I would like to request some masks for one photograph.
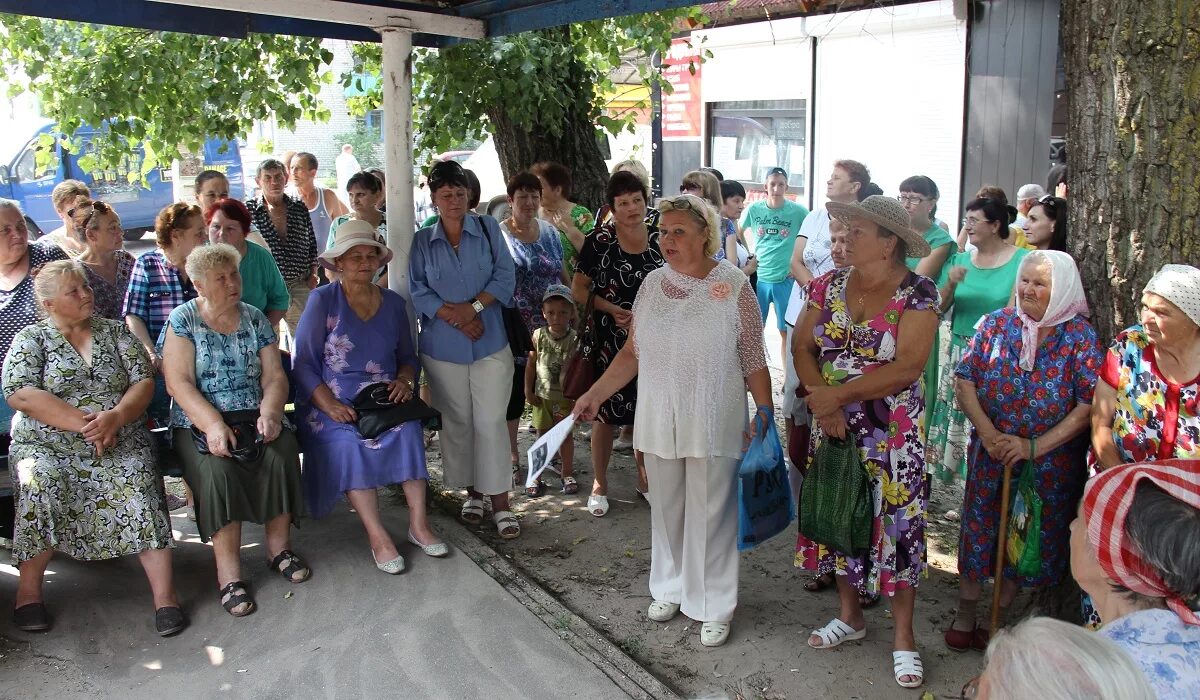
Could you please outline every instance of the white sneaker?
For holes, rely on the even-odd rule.
[[[613,449],[617,452],[631,452],[633,449],[633,441],[624,439],[623,437],[618,437],[614,442]]]
[[[731,623],[727,622],[703,622],[701,630],[701,642],[703,646],[710,647],[715,647],[723,645],[728,639],[731,627]]]
[[[646,614],[650,620],[657,622],[665,622],[671,620],[680,611],[680,605],[656,600],[651,603]]]

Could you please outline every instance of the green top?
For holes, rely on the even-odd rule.
[[[553,401],[564,401],[560,379],[563,370],[570,356],[574,354],[577,346],[575,330],[568,328],[566,335],[561,338],[553,338],[548,327],[540,327],[532,333],[533,348],[536,353],[536,368],[535,395],[541,398]]]
[[[930,227],[923,234],[924,240],[930,244],[931,252],[935,252],[941,247],[947,245],[956,245],[950,234],[935,223],[932,223]],[[916,268],[923,258],[915,257],[908,257],[906,260],[906,266],[911,270],[916,271]],[[940,279],[942,270],[938,269],[929,278],[936,280]],[[951,256],[947,256],[947,260],[943,262],[943,270]]]
[[[595,222],[592,214],[588,208],[577,203],[570,211],[569,214],[575,227],[586,236],[591,233]],[[569,278],[574,276],[575,264],[579,252],[566,234],[560,231],[559,236],[564,256],[564,264]]]
[[[286,284],[271,254],[266,250],[254,243],[246,241],[247,250],[240,263],[239,270],[243,285],[241,301],[265,313],[269,311],[285,311],[289,308],[290,298]]]
[[[955,266],[963,266],[967,268],[966,278],[954,289],[952,331],[956,335],[969,338],[974,335],[976,323],[985,315],[1009,305],[1021,261],[1030,251],[1017,247],[1008,262],[996,268],[978,268],[972,263],[970,251],[953,254],[944,266],[939,279],[939,286],[943,286],[948,278],[949,270]]]
[[[754,252],[758,260],[758,280],[768,283],[777,283],[789,279],[791,258],[796,239],[808,211],[804,206],[786,199],[778,210],[770,208],[765,200],[756,201],[745,210],[740,226],[751,229],[754,239]]]

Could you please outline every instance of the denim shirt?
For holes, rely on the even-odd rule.
[[[440,221],[417,232],[412,245],[410,267],[410,291],[413,304],[420,321],[419,352],[435,360],[460,364],[469,364],[498,352],[508,345],[500,305],[510,306],[515,286],[515,267],[507,246],[501,237],[498,223],[490,217],[468,214],[464,220],[459,252],[455,253]],[[484,326],[484,334],[474,343],[464,334],[436,316],[443,303],[467,303],[483,292],[491,294],[497,301],[486,306],[480,316]]]

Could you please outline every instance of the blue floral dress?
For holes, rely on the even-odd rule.
[[[369,319],[363,321],[348,303],[341,284],[335,283],[313,290],[297,327],[293,375],[297,388],[298,435],[305,454],[305,492],[310,513],[317,518],[327,515],[345,491],[373,488],[413,480],[428,480],[421,423],[414,420],[397,426],[372,439],[364,439],[352,423],[338,423],[310,402],[313,393],[323,382],[338,400],[349,405],[362,389],[374,383],[394,381],[400,367],[418,367],[404,299],[391,290],[383,290],[379,310]]]
[[[1095,331],[1086,320],[1078,316],[1057,326],[1038,348],[1032,372],[1019,368],[1022,324],[1015,309],[1005,308],[985,316],[956,369],[957,377],[974,383],[983,410],[998,431],[1028,439],[1045,434],[1080,404],[1090,404],[1103,356]],[[1010,565],[1004,575],[1028,588],[1058,583],[1069,565],[1069,530],[1087,475],[1085,460],[1087,433],[1043,455],[1035,465],[1037,489],[1043,501],[1041,540],[1042,569],[1039,576],[1017,578]],[[984,450],[976,430],[972,426],[968,451],[968,466],[958,554],[959,574],[972,581],[985,581],[993,576],[1004,467]],[[1024,459],[1011,469],[1014,487],[1027,465]]]
[[[548,286],[561,283],[564,269],[564,249],[557,229],[541,219],[536,219],[540,232],[538,240],[532,243],[526,243],[516,238],[505,222],[500,224],[515,267],[516,282],[513,297],[513,306],[517,308],[530,331],[547,325],[542,314],[542,298]]]
[[[924,566],[928,482],[925,475],[924,448],[919,429],[925,407],[921,379],[885,398],[847,404],[844,409],[849,432],[858,448],[863,465],[869,471],[875,511],[869,553],[864,557],[853,557],[845,553],[833,551],[800,535],[797,542],[795,566],[822,575],[834,573],[848,576],[848,583],[862,593],[892,596],[897,590],[917,586]],[[939,293],[930,279],[909,272],[891,300],[878,316],[855,324],[847,310],[845,291],[850,268],[828,272],[806,285],[807,302],[821,314],[812,332],[820,353],[817,361],[827,385],[845,384],[895,360],[899,321],[906,311],[935,311]],[[814,426],[806,471],[825,436],[818,426]]]
[[[1200,698],[1200,627],[1187,625],[1172,611],[1160,609],[1139,610],[1105,625],[1099,633],[1109,638],[1129,654],[1142,670],[1160,700],[1175,698]]]

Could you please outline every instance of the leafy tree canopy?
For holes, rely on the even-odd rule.
[[[259,34],[240,39],[141,30],[116,26],[83,24],[15,15],[0,15],[0,62],[21,67],[26,79],[23,83],[10,78],[13,92],[27,90],[39,96],[45,114],[58,122],[63,133],[70,134],[83,124],[110,124],[109,137],[97,140],[94,165],[102,167],[116,164],[139,141],[144,147],[143,174],[172,162],[183,149],[197,151],[209,136],[233,139],[252,130],[255,121],[273,115],[280,124],[290,129],[299,120],[327,121],[330,112],[318,100],[319,85],[335,80],[327,68],[334,55],[321,47],[318,39]]]
[[[668,94],[671,89],[648,59],[655,52],[665,56],[673,37],[682,27],[703,24],[707,17],[696,7],[593,21],[461,44],[442,50],[414,48],[414,126],[418,163],[467,140],[483,138],[489,126],[488,115],[501,112],[517,126],[532,131],[545,130],[552,137],[560,136],[564,125],[575,115],[578,99],[586,103],[588,119],[613,134],[634,128],[635,113],[608,115],[604,96],[615,92],[611,74],[624,65],[635,69],[639,81],[648,88],[657,85]],[[380,73],[381,47],[377,44],[356,44],[357,73]],[[367,94],[349,99],[351,111],[361,114],[382,104],[381,80]],[[357,78],[352,73],[342,76],[347,85]]]

